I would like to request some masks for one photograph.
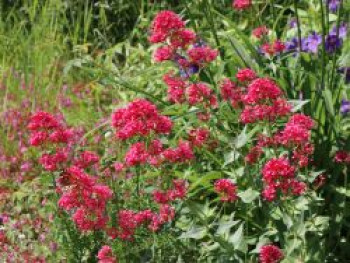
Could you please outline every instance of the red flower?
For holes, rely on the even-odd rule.
[[[244,10],[252,6],[252,0],[234,0],[232,4],[233,8],[237,9],[238,10]]]
[[[263,36],[268,34],[269,33],[269,29],[265,26],[261,26],[257,28],[256,28],[252,31],[252,35],[259,39]]]
[[[112,250],[109,246],[106,245],[102,247],[101,248],[98,252],[97,258],[99,259],[98,263],[117,263],[117,261],[113,255],[113,251]]]
[[[137,136],[147,136],[153,131],[160,134],[169,134],[172,128],[172,124],[171,120],[167,117],[159,114],[155,105],[148,101],[144,99],[137,99],[129,104],[126,108],[119,109],[112,114],[112,124],[116,130],[116,134],[119,139],[125,140],[132,137]]]
[[[236,191],[237,187],[236,186],[231,180],[227,179],[218,179],[217,181],[216,179],[214,186],[214,190],[221,195],[221,201],[224,202],[232,202],[238,199],[238,197]]]
[[[256,73],[252,70],[248,68],[244,68],[246,69],[242,69],[237,72],[236,77],[240,82],[249,82],[257,78],[257,77]]]
[[[284,257],[282,251],[277,246],[273,245],[266,245],[262,247],[261,246],[259,258],[260,258],[260,263],[276,263],[280,262],[283,258]]]

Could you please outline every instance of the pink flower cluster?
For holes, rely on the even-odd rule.
[[[269,31],[269,29],[265,26],[261,26],[256,28],[252,31],[252,35],[258,39],[260,39],[267,35],[268,35]]]
[[[334,158],[334,161],[338,163],[350,164],[350,152],[348,152],[343,150],[341,151],[337,151]]]
[[[112,124],[116,131],[116,136],[120,139],[125,140],[132,137],[137,136],[146,136],[153,132],[157,134],[169,134],[172,128],[172,124],[171,120],[167,117],[159,114],[155,105],[148,101],[144,99],[137,99],[129,104],[126,108],[122,108],[115,111],[112,115]]]
[[[107,201],[111,199],[113,194],[110,187],[97,183],[96,178],[92,177],[85,173],[82,169],[75,166],[72,166],[65,171],[57,180],[58,188],[57,187],[58,192],[62,194],[58,202],[59,207],[67,211],[72,213],[72,218],[81,231],[86,231],[99,229],[103,229],[109,219],[105,213],[105,210]]]
[[[206,83],[190,83],[186,80],[192,75],[195,74],[211,62],[215,60],[218,55],[218,51],[210,48],[209,46],[200,41],[195,42],[197,37],[193,31],[185,28],[185,24],[178,15],[170,11],[161,11],[154,19],[152,24],[150,41],[153,43],[162,43],[164,44],[155,51],[154,58],[156,62],[161,62],[167,60],[173,60],[179,68],[179,76],[176,76],[172,70],[162,78],[168,87],[168,97],[171,102],[178,103],[182,103],[187,102],[191,105],[202,105],[205,107],[216,107],[217,103],[217,99],[213,92]]]
[[[233,8],[237,10],[244,10],[250,8],[252,5],[252,0],[234,0],[232,4]]]
[[[233,107],[243,107],[240,118],[242,122],[246,124],[261,121],[273,121],[278,117],[285,116],[290,113],[291,107],[285,99],[284,99],[282,91],[275,82],[268,78],[258,78],[255,72],[250,69],[242,69],[237,72],[236,77],[241,84],[247,85],[247,87],[241,87],[234,82],[228,79],[224,79],[221,85],[221,94],[223,99],[230,101]]]
[[[273,56],[282,53],[286,48],[285,44],[280,40],[275,40],[273,43],[269,43],[267,42],[263,44],[262,44],[261,48],[261,52],[265,54],[266,55]]]
[[[72,135],[72,131],[64,128],[62,124],[52,115],[46,112],[40,111],[31,116],[29,120],[28,128],[31,132],[30,140],[30,145],[35,146],[39,146],[47,142],[52,143],[67,143],[69,139]]]
[[[295,175],[296,169],[290,164],[289,160],[284,157],[270,159],[265,165],[262,170],[263,177],[263,181],[265,185],[263,192],[263,196],[267,201],[271,201],[275,200],[277,196],[278,190],[280,190],[282,194],[286,195],[291,194],[295,195],[299,195],[303,194],[306,188],[306,184],[297,180]]]
[[[237,200],[238,199],[237,192],[237,188],[235,184],[229,179],[219,179],[217,180],[216,180],[214,185],[214,189],[217,193],[221,195],[221,201],[224,202],[232,202]]]
[[[123,240],[132,240],[134,235],[138,228],[145,224],[147,225],[148,229],[154,232],[159,230],[163,224],[171,221],[175,216],[175,209],[168,204],[161,204],[159,208],[159,212],[157,214],[149,209],[136,212],[132,210],[120,210],[117,217],[118,221],[118,228],[113,227],[107,230],[107,232],[111,238],[119,238]]]
[[[183,180],[179,179],[175,180],[173,180],[173,188],[166,191],[154,190],[153,193],[153,199],[156,203],[161,204],[166,204],[170,202],[174,201],[178,199],[183,199],[186,197],[187,191],[187,182]]]
[[[265,245],[261,247],[259,256],[260,262],[261,263],[277,263],[281,261],[284,257],[283,253],[280,248],[274,245]]]
[[[126,167],[132,167],[130,166],[140,165],[148,163],[149,165],[158,166],[164,162],[179,163],[183,163],[194,159],[194,154],[191,146],[189,142],[185,141],[180,141],[177,147],[164,149],[162,143],[156,139],[151,142],[147,148],[145,142],[138,142],[133,144],[127,152],[125,156],[125,163]]]
[[[246,124],[249,123],[253,123],[259,121],[274,121],[278,117],[285,116],[290,113],[291,107],[288,103],[282,96],[282,92],[275,82],[270,79],[266,78],[257,78],[248,85],[246,94],[244,95],[242,99],[244,106],[243,110],[241,114],[241,121]]]
[[[113,252],[111,248],[109,246],[105,245],[106,246],[102,246],[100,250],[99,249],[97,257],[98,259],[98,263],[116,263],[118,262],[116,258],[113,256]]]

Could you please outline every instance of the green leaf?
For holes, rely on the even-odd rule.
[[[222,235],[229,234],[230,231],[233,226],[237,225],[240,221],[238,220],[231,220],[229,221],[225,221],[219,222],[219,226],[216,232],[217,235]]]
[[[206,231],[205,227],[193,226],[186,232],[182,233],[179,239],[199,239],[203,238],[206,234],[207,231]]]
[[[243,192],[238,193],[238,195],[244,203],[250,203],[257,199],[260,195],[261,194],[257,191],[250,188]]]
[[[322,93],[323,96],[325,101],[326,107],[328,112],[333,116],[335,115],[334,111],[332,95],[331,91],[329,89],[325,89]]]
[[[288,102],[293,106],[292,111],[293,113],[296,112],[300,111],[303,107],[305,105],[311,101],[309,100],[289,100]]]
[[[244,223],[242,223],[235,232],[235,233],[230,236],[229,238],[229,242],[233,244],[236,249],[240,244],[243,239],[243,234],[244,236],[243,230],[244,230],[243,226],[244,228]]]

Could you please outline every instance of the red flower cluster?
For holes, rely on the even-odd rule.
[[[252,81],[257,78],[257,77],[256,73],[252,70],[248,68],[244,68],[246,69],[241,69],[237,72],[236,76],[237,80],[243,83]]]
[[[227,78],[222,81],[220,89],[221,89],[221,95],[224,100],[230,101],[233,107],[235,108],[239,106],[241,104],[242,100],[242,96],[244,92],[244,88],[240,87],[237,86],[236,83]]]
[[[270,56],[274,56],[275,55],[283,52],[286,48],[285,44],[280,40],[276,40],[272,43],[264,43],[261,47],[261,51],[265,54]]]
[[[148,209],[139,212],[135,212],[131,210],[120,210],[118,213],[118,228],[112,228],[108,230],[109,235],[113,238],[117,237],[123,240],[132,240],[135,233],[138,228],[145,224],[148,224],[148,228],[152,231],[158,231],[162,225],[170,221],[174,218],[175,214],[175,210],[170,205],[166,204],[161,204],[159,208],[159,213],[155,213]]]
[[[185,23],[178,15],[171,11],[165,10],[167,11],[162,11],[157,14],[152,23],[151,30],[151,35],[149,39],[151,43],[163,43],[167,42],[171,44],[162,46],[157,49],[154,54],[155,61],[160,62],[173,59],[175,55],[178,48],[187,48],[187,46],[194,42],[196,38],[196,34],[192,31],[185,28]]]
[[[68,212],[73,212],[72,219],[82,231],[85,231],[97,229],[103,229],[108,219],[107,215],[105,215],[106,202],[112,198],[112,191],[106,186],[97,183],[95,178],[91,177],[78,167],[72,166],[63,173],[57,181],[58,185],[58,192],[62,194],[58,202],[59,206]]]
[[[175,180],[173,180],[173,189],[168,189],[167,191],[163,191],[157,190],[153,191],[153,198],[155,202],[161,204],[165,204],[178,199],[184,199],[187,193],[187,182],[183,180],[179,179]]]
[[[126,166],[132,166],[139,165],[147,163],[154,166],[157,166],[166,161],[173,163],[180,163],[189,161],[194,159],[194,154],[190,143],[185,141],[181,141],[177,147],[173,148],[163,149],[162,143],[158,140],[153,140],[147,148],[145,142],[138,142],[133,144],[127,152],[125,156],[125,162]]]
[[[252,0],[234,0],[232,4],[233,8],[239,10],[244,10],[250,8],[252,5]]]
[[[283,258],[284,257],[283,253],[280,248],[274,245],[265,245],[261,247],[260,252],[259,259],[260,257],[260,263],[276,263],[280,262]]]
[[[204,83],[196,83],[191,85],[190,85],[187,90],[189,104],[192,105],[201,104],[205,106],[209,106],[216,107],[217,105],[217,99],[215,95],[213,95],[213,91]]]
[[[189,142],[185,141],[180,141],[177,147],[175,148],[170,148],[165,150],[162,154],[165,159],[166,160],[172,163],[181,163],[193,160],[195,156],[194,155],[192,148]]]
[[[237,187],[236,186],[231,180],[227,179],[219,179],[217,180],[216,180],[214,185],[214,189],[217,193],[221,195],[221,201],[224,202],[232,202],[237,200],[238,198],[236,191],[237,191]]]
[[[337,151],[335,155],[334,160],[335,162],[340,163],[350,164],[350,152],[342,151]]]
[[[291,107],[283,97],[282,99],[282,92],[275,82],[267,78],[258,78],[249,84],[247,89],[247,93],[243,97],[243,102],[245,106],[241,114],[241,121],[246,124],[264,120],[269,121],[274,121],[278,117],[285,116],[290,113]]]
[[[263,197],[268,201],[272,201],[276,199],[277,195],[277,191],[280,190],[282,194],[286,195],[291,194],[295,195],[299,195],[303,194],[306,188],[305,183],[298,181],[295,177],[295,173],[296,169],[290,164],[289,160],[284,157],[270,159],[265,165],[262,171],[265,187],[263,191]]]
[[[260,39],[265,36],[268,35],[269,31],[269,29],[265,26],[261,26],[256,28],[252,31],[252,35],[258,39]]]
[[[100,250],[99,249],[97,257],[98,259],[98,263],[117,263],[117,261],[115,257],[113,256],[113,252],[111,248],[109,246],[105,245],[106,246],[102,246]]]
[[[192,48],[187,52],[191,62],[201,67],[202,66],[215,60],[218,55],[218,51],[216,50],[214,50],[207,46],[196,46]]]
[[[195,129],[192,129],[189,133],[189,140],[193,146],[200,147],[204,145],[208,140],[210,135],[210,131],[208,129],[204,128],[199,128]]]
[[[158,48],[153,55],[156,62],[161,62],[167,60],[171,60],[175,62],[179,69],[179,77],[175,76],[171,71],[162,78],[168,87],[168,97],[171,102],[178,103],[183,103],[187,101],[190,105],[197,105],[201,104],[205,107],[216,107],[217,103],[217,99],[212,90],[204,83],[192,83],[191,85],[186,81],[191,75],[195,74],[209,63],[216,59],[218,55],[218,51],[212,49],[201,41],[196,42],[196,36],[194,32],[185,28],[185,24],[178,15],[170,11],[164,11],[157,14],[152,24],[151,30],[152,34],[150,41],[153,43],[163,43],[164,45]]]
[[[116,131],[116,136],[120,139],[125,140],[132,137],[137,136],[146,136],[153,132],[159,134],[169,134],[172,128],[172,124],[171,120],[167,117],[159,114],[155,105],[144,99],[139,99],[132,102],[125,108],[119,109],[113,113],[112,118],[112,124]]]
[[[178,77],[174,76],[173,72],[167,73],[169,74],[164,75],[163,80],[166,84],[168,87],[168,98],[171,102],[178,103],[183,103],[186,99],[185,94],[186,86],[188,85],[185,81]]]

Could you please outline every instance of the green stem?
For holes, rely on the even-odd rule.
[[[323,91],[325,84],[324,86],[325,70],[325,64],[326,60],[325,53],[325,40],[326,30],[324,18],[324,5],[323,7],[324,2],[323,0],[319,0],[321,7],[321,12],[322,36],[322,61],[321,83],[321,88]]]

